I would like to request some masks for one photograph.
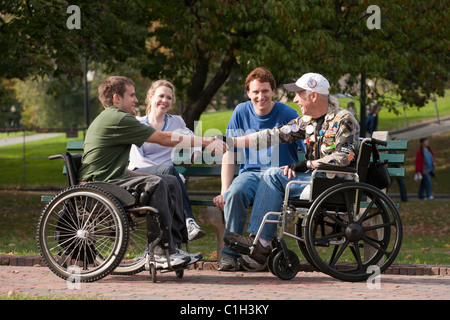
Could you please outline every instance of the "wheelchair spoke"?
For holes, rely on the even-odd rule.
[[[370,215],[369,217],[366,217],[367,215],[372,209],[375,203],[378,199],[378,196],[374,196],[371,201],[359,219],[361,221],[365,221],[366,219],[370,219]]]
[[[364,236],[361,238],[371,246],[380,251],[384,254],[387,255],[388,253],[385,248],[384,248],[381,246],[383,242],[379,240],[374,239],[366,236]]]
[[[363,270],[363,263],[359,246],[359,244],[358,242],[354,242],[354,246],[350,247],[352,253],[356,261],[357,266],[359,266],[355,269],[361,271]]]
[[[329,266],[334,268],[336,263],[337,263],[347,247],[348,247],[349,242],[347,239],[336,254],[335,254],[334,250],[339,246],[335,246],[332,256],[329,262]]]
[[[354,219],[353,218],[353,213],[354,211],[353,204],[351,201],[349,193],[351,191],[346,191],[348,192],[343,192],[344,194],[345,203],[347,212],[347,216],[349,220],[349,223],[352,223]]]
[[[325,211],[324,212],[323,214],[327,217],[334,221],[335,223],[344,228],[346,227],[346,224],[342,220],[337,218],[336,216]]]
[[[377,225],[365,227],[363,229],[364,231],[375,230],[382,228],[391,227],[389,226],[394,226],[396,225],[395,221],[390,221],[392,222],[389,222]]]

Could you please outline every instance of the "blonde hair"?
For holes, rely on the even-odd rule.
[[[151,98],[155,93],[155,92],[159,87],[163,86],[167,87],[172,90],[172,104],[175,103],[176,99],[175,91],[175,87],[170,81],[166,80],[158,80],[154,82],[153,82],[151,86],[148,90],[146,94],[145,102],[146,106],[146,114],[149,114],[151,109]]]

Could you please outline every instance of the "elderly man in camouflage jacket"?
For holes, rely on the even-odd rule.
[[[301,108],[302,116],[295,119],[284,125],[245,136],[232,139],[234,144],[240,147],[257,148],[262,148],[279,143],[291,143],[305,138],[306,149],[305,160],[278,168],[272,168],[266,171],[259,185],[254,202],[248,229],[251,236],[247,237],[231,233],[225,235],[225,242],[230,249],[239,250],[235,245],[236,242],[251,246],[258,230],[266,213],[273,211],[278,212],[281,208],[287,183],[291,180],[306,181],[311,181],[311,171],[321,164],[330,164],[340,166],[348,166],[354,164],[359,147],[359,124],[350,112],[330,103],[329,96],[329,83],[322,75],[315,73],[306,73],[294,83],[284,85],[285,89],[296,93],[294,100]],[[243,256],[240,261],[246,270],[259,269],[265,264],[270,250],[270,244],[275,232],[276,224],[266,224],[252,256]],[[299,197],[306,185],[302,184],[295,184],[290,187],[290,195]]]

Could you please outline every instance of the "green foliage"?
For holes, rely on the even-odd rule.
[[[77,1],[80,11],[80,29],[69,29],[66,23],[71,14],[67,12],[68,2],[53,0],[40,0],[2,2],[0,29],[0,77],[23,79],[29,75],[47,75],[57,78],[69,78],[78,77],[83,74],[81,60],[86,55],[90,60],[102,62],[111,66],[143,51],[145,47],[147,21],[140,1]]]
[[[221,0],[181,1],[177,0],[89,1],[77,1],[81,11],[81,28],[72,30],[66,27],[68,2],[53,0],[3,2],[0,17],[0,78],[21,78],[49,75],[67,83],[83,74],[80,61],[84,57],[104,65],[110,73],[134,68],[150,79],[167,78],[175,82],[180,101],[184,101],[184,118],[191,128],[232,73],[240,80],[233,83],[241,88],[247,72],[258,66],[264,66],[272,71],[278,83],[292,80],[309,71],[321,72],[331,81],[333,92],[357,93],[360,76],[363,71],[368,79],[389,81],[392,93],[378,92],[378,100],[395,108],[383,95],[397,95],[407,105],[423,106],[434,92],[442,96],[449,75],[450,41],[445,35],[450,33],[448,20],[449,9],[445,1],[397,0],[387,1],[325,0],[295,1]],[[368,5],[378,5],[381,13],[379,29],[369,29],[367,23],[371,16],[367,11]],[[344,75],[348,76],[347,83],[342,85],[337,82]]]

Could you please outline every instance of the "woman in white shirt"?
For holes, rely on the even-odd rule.
[[[155,175],[169,174],[176,176],[180,183],[183,195],[183,205],[186,217],[186,222],[189,241],[192,241],[205,235],[194,219],[187,192],[184,182],[184,177],[178,173],[174,166],[173,160],[176,148],[165,147],[155,143],[149,143],[145,142],[139,149],[135,144],[131,147],[129,169],[139,172]],[[187,134],[194,135],[194,133],[186,127],[184,120],[179,116],[167,114],[172,105],[175,101],[175,88],[172,83],[166,80],[159,80],[154,82],[147,92],[145,102],[147,107],[145,116],[136,118],[141,122],[158,130],[165,131],[177,131],[183,134]],[[202,151],[201,147],[191,148],[191,159],[195,159]]]

